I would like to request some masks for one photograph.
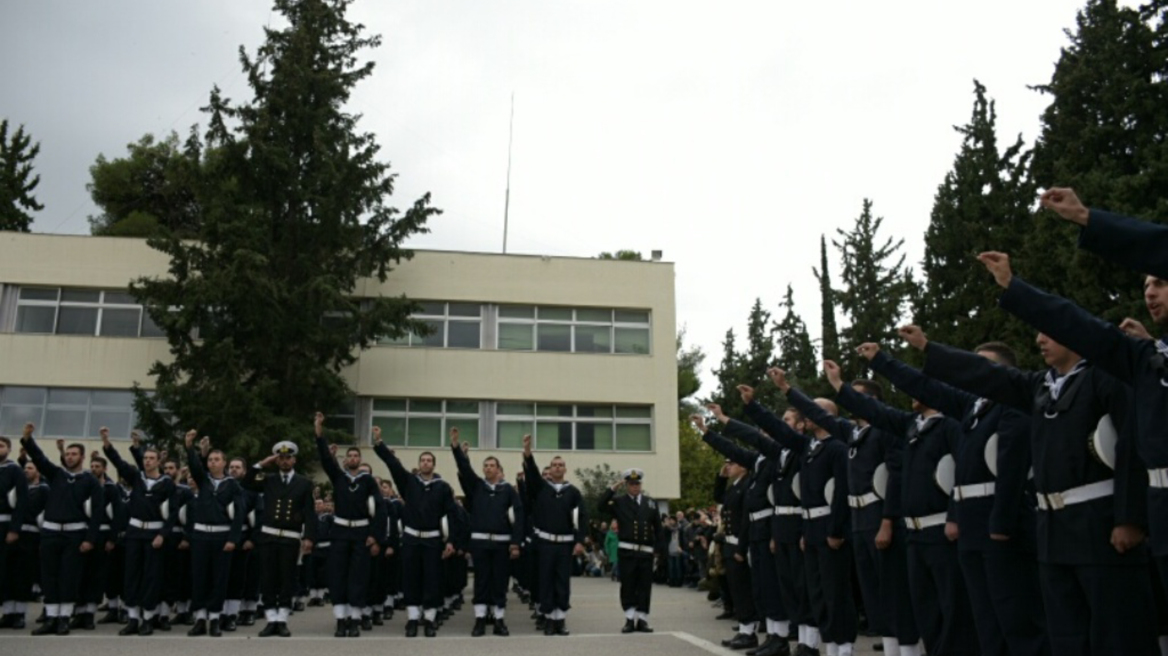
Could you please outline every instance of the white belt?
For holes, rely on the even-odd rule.
[[[551,534],[536,528],[535,534],[542,539],[550,542],[559,543],[567,543],[576,541],[575,535],[563,535]]]
[[[1114,494],[1114,479],[1108,479],[1090,484],[1077,487],[1059,493],[1037,493],[1037,504],[1040,510],[1053,511],[1062,510],[1067,506],[1107,497]]]
[[[262,533],[284,538],[289,538],[300,539],[301,535],[298,531],[287,530],[266,526],[262,526],[261,531]]]
[[[231,530],[231,525],[212,525],[210,524],[194,523],[194,530],[201,532],[212,533],[223,533]]]
[[[77,522],[62,524],[49,521],[44,521],[41,528],[52,531],[70,531],[83,530],[89,527],[86,522]]]
[[[1150,487],[1163,489],[1168,488],[1168,468],[1162,468],[1158,469],[1148,469],[1149,483]]]
[[[773,516],[775,511],[773,507],[768,507],[768,508],[754,512],[749,514],[749,519],[752,521],[757,521]]]
[[[496,542],[510,542],[512,536],[505,534],[479,533],[471,533],[471,540],[482,540]]]
[[[861,509],[869,505],[876,503],[882,499],[874,492],[870,492],[863,495],[848,495],[848,501],[849,507],[856,509]]]
[[[985,483],[956,486],[953,490],[953,496],[957,501],[993,496],[995,492],[995,482],[990,481]]]
[[[356,528],[368,526],[370,522],[368,518],[360,519],[355,519],[351,520],[338,517],[334,517],[333,521],[335,525],[350,528]]]
[[[802,515],[802,508],[798,506],[775,506],[774,511],[775,515],[782,516],[797,516]]]
[[[175,534],[181,534],[185,531],[184,530],[182,526],[176,526],[172,527],[172,533]]]
[[[804,519],[816,519],[830,515],[831,511],[830,506],[822,506],[804,510],[803,515]]]
[[[101,524],[99,527],[99,531],[110,531],[112,527],[108,524]]]
[[[164,525],[164,521],[143,521],[132,517],[129,521],[129,525],[133,527],[145,530],[157,530],[162,529]]]
[[[735,546],[739,545],[739,540],[737,536],[726,536],[725,539],[726,543]]]
[[[24,524],[21,528],[21,532],[35,533],[39,533],[41,528],[36,525],[32,524]]]
[[[331,547],[331,543],[330,541],[326,541],[324,542],[317,543],[316,542],[315,547],[323,549],[323,548],[327,548]]]
[[[643,545],[625,542],[618,542],[618,548],[623,549],[652,554],[654,551],[653,547],[649,545]]]
[[[947,520],[947,512],[942,512],[922,517],[904,517],[905,526],[912,530],[922,530],[928,528],[945,524]]]
[[[421,531],[408,527],[404,527],[403,531],[408,535],[420,538],[432,538],[441,537],[441,530]]]
[[[10,522],[12,518],[12,514],[0,514],[0,522]]]

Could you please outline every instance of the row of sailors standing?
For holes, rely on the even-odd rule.
[[[1040,331],[1036,341],[1048,369],[1021,371],[1009,346],[991,341],[968,352],[929,341],[917,326],[902,327],[900,336],[927,356],[924,370],[913,369],[869,343],[858,347],[872,369],[915,400],[912,413],[882,403],[880,387],[867,379],[844,384],[837,364],[824,362],[825,374],[837,392],[834,399],[810,399],[790,386],[781,369],[767,371],[792,408],[780,419],[754,401],[752,388],[739,386],[753,427],[721,416],[727,437],[706,430],[702,417],[694,417],[706,441],[735,464],[719,487],[729,542],[750,541],[734,559],[781,592],[778,616],[772,598],[756,584],[754,602],[771,635],[785,636],[799,622],[797,653],[811,653],[822,641],[828,654],[850,654],[856,634],[848,558],[854,557],[864,604],[887,653],[919,654],[918,634],[929,654],[1168,654],[1164,599],[1168,581],[1168,340],[1154,340],[1134,319],[1115,326],[1014,276],[1006,254],[989,252],[978,257],[1003,289],[1000,306]],[[1168,328],[1168,228],[1084,207],[1070,189],[1052,189],[1042,196],[1043,205],[1082,227],[1079,245],[1109,259],[1146,271],[1143,296],[1159,329]],[[800,520],[804,583],[784,555],[782,527]],[[738,605],[741,633],[726,644],[739,649],[752,645],[754,615]],[[774,527],[773,569],[760,549],[766,521]],[[786,653],[786,639],[755,650],[761,656]],[[770,487],[773,509],[759,501],[758,487]],[[838,417],[837,404],[852,413],[852,423]]]

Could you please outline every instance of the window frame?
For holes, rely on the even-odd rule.
[[[128,290],[122,290],[98,288],[22,286],[18,289],[15,309],[17,320],[12,331],[17,334],[87,337],[165,339],[165,335],[143,335],[143,329],[148,316],[145,306],[139,303],[112,302],[107,300],[107,294],[129,294]],[[103,323],[106,310],[137,310],[136,328],[134,335],[106,335],[102,333]],[[96,310],[93,334],[60,332],[61,324],[61,313],[63,309]],[[21,308],[53,308],[53,318],[52,327],[49,332],[30,332],[20,330],[19,320]],[[22,298],[25,290],[56,291],[56,300]],[[83,301],[63,300],[66,292],[98,293],[98,301]]]

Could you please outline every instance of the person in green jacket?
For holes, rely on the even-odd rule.
[[[606,556],[611,566],[610,578],[617,581],[618,575],[618,524],[616,520],[612,520],[608,531],[605,536],[604,547]]]

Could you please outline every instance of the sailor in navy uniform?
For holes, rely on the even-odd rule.
[[[99,510],[92,510],[102,514],[99,538],[99,542],[95,549],[85,556],[88,560],[83,573],[82,592],[84,606],[78,605],[70,624],[70,629],[94,630],[96,611],[104,596],[107,588],[107,580],[111,573],[112,550],[105,547],[113,540],[112,525],[112,504],[116,503],[120,494],[117,485],[107,474],[108,461],[94,451],[90,456],[90,471],[102,486],[104,498]]]
[[[905,547],[905,530],[900,512],[902,451],[899,438],[858,418],[855,423],[838,417],[838,408],[833,404],[825,408],[790,385],[782,369],[772,369],[767,372],[774,383],[784,392],[789,403],[813,424],[826,430],[848,447],[848,470],[847,483],[856,571],[870,630],[881,635],[884,654],[918,656],[920,639],[911,605]],[[883,391],[874,381],[860,380],[853,383],[853,390],[880,399]]]
[[[187,506],[187,533],[191,547],[192,610],[194,615],[194,623],[187,635],[218,637],[222,635],[220,620],[226,597],[228,580],[233,552],[241,548],[246,506],[243,489],[237,481],[226,473],[227,463],[225,454],[219,450],[211,450],[207,455],[207,464],[204,468],[202,456],[193,446],[196,431],[192,430],[184,436],[192,482],[197,488],[197,493]]]
[[[907,544],[908,568],[913,610],[928,653],[962,655],[980,653],[971,607],[954,542],[957,538],[955,503],[952,499],[953,453],[957,452],[962,433],[960,423],[913,399],[913,412],[902,411],[856,391],[841,379],[838,364],[825,360],[824,367],[828,380],[836,390],[839,405],[881,429],[902,437],[904,457],[901,475],[901,508],[908,533]]]
[[[581,492],[564,478],[566,466],[562,458],[556,457],[551,460],[549,480],[544,479],[532,455],[532,437],[526,434],[523,439],[525,477],[534,506],[532,519],[535,532],[535,544],[539,554],[540,601],[539,610],[546,619],[544,635],[568,635],[565,616],[570,608],[572,558],[583,554],[586,531],[588,525],[587,512]]]
[[[751,646],[752,656],[774,656],[787,653],[789,646],[787,642],[790,625],[779,594],[779,582],[771,547],[773,535],[771,523],[775,511],[771,488],[779,467],[783,448],[754,429],[737,421],[726,424],[726,435],[744,442],[753,448],[745,449],[718,434],[708,432],[702,437],[712,448],[751,471],[746,488],[746,536],[748,543],[745,548],[749,556],[754,609],[766,620],[767,641],[755,651]]]
[[[44,597],[46,620],[32,635],[68,635],[70,618],[80,597],[81,560],[78,556],[89,552],[98,546],[101,513],[96,511],[102,502],[102,487],[91,473],[83,469],[84,448],[76,443],[67,447],[63,455],[63,467],[57,466],[48,459],[33,438],[34,426],[30,423],[24,426],[21,444],[50,488],[41,529],[41,586]]]
[[[662,520],[655,500],[643,494],[644,470],[633,468],[624,471],[621,478],[603,494],[599,503],[600,511],[618,522],[618,549],[620,564],[620,598],[626,621],[621,633],[643,632],[652,633],[648,621],[651,599],[654,552],[662,537]],[[623,481],[627,494],[617,496],[617,490]]]
[[[769,439],[802,460],[800,468],[800,500],[803,511],[803,543],[807,584],[812,613],[827,652],[831,656],[851,656],[857,633],[857,613],[853,598],[851,577],[853,558],[850,537],[851,528],[847,490],[848,450],[845,442],[833,438],[829,431],[813,423],[809,426],[815,433],[810,437],[797,431],[755,400],[752,387],[739,385],[746,413],[770,438],[756,432],[758,442]],[[835,405],[823,399],[824,404]]]
[[[436,619],[443,602],[443,576],[442,561],[455,555],[455,546],[448,538],[457,530],[458,512],[451,486],[434,473],[435,458],[431,452],[423,452],[419,457],[419,473],[414,475],[404,467],[393,452],[381,441],[381,428],[375,425],[372,430],[376,453],[387,466],[404,502],[402,548],[401,553],[405,599],[408,615],[406,630],[406,637],[417,637],[420,622],[425,637],[435,637],[437,633]],[[443,536],[443,521],[445,517],[448,534]]]
[[[1088,209],[1080,200],[1071,188],[1050,188],[1040,198],[1042,206],[1056,212],[1060,217],[1082,227],[1078,242],[1079,246],[1115,263],[1139,271],[1145,272],[1162,279],[1168,279],[1168,227],[1163,225],[1096,209]]]
[[[17,590],[15,584],[18,548],[17,543],[20,537],[20,531],[25,521],[28,502],[28,484],[22,466],[9,457],[11,450],[11,440],[6,437],[0,437],[0,628],[12,628],[16,617]]]
[[[328,571],[329,590],[336,622],[335,637],[359,637],[362,609],[366,604],[373,557],[380,554],[379,536],[384,532],[384,508],[379,503],[380,489],[373,476],[360,470],[361,452],[357,446],[347,446],[343,469],[337,464],[336,457],[323,436],[324,415],[317,411],[314,421],[316,446],[324,470],[333,486],[335,508],[330,539],[332,545],[329,552]]]
[[[493,630],[495,635],[510,635],[505,622],[505,610],[511,560],[518,558],[520,547],[525,534],[523,528],[524,508],[518,493],[502,476],[502,470],[497,458],[489,457],[484,460],[482,477],[475,472],[468,456],[459,441],[459,428],[451,428],[450,444],[458,470],[459,483],[464,493],[469,514],[470,549],[475,568],[473,604],[476,619],[471,636],[485,635],[488,609],[493,607],[495,622]]]
[[[159,451],[147,448],[143,453],[143,469],[127,464],[110,442],[108,428],[100,430],[105,455],[131,487],[129,506],[129,527],[126,532],[126,572],[125,599],[130,621],[118,634],[122,636],[136,634],[145,636],[153,634],[155,617],[162,597],[164,562],[163,544],[177,522],[177,513],[169,513],[168,503],[175,492],[175,482],[160,471]]]
[[[34,586],[40,581],[40,526],[49,493],[48,485],[44,483],[37,468],[30,460],[21,465],[27,488],[27,494],[23,507],[23,524],[18,527],[19,538],[15,545],[16,549],[10,562],[10,570],[13,594],[15,601],[11,611],[7,611],[4,618],[7,628],[18,630],[26,628],[27,605],[35,601]]]
[[[188,507],[194,497],[194,493],[180,469],[178,461],[168,457],[163,463],[162,470],[175,484],[175,491],[169,503],[168,512],[175,514],[176,520],[170,534],[165,537],[163,551],[165,561],[164,570],[163,602],[155,621],[157,628],[168,631],[171,627],[169,612],[175,613],[174,624],[193,623],[190,612],[191,588],[191,568],[189,535],[187,523]]]
[[[1038,507],[1038,562],[1053,654],[1158,653],[1144,529],[1147,520],[1148,476],[1136,451],[1136,432],[1142,408],[1130,388],[1046,333],[1039,333],[1037,342],[1050,369],[1031,373],[995,365],[979,357],[928,341],[925,349],[928,359],[925,373],[973,392],[1030,413],[1034,478]],[[979,257],[1006,291],[999,300],[1004,309],[1035,322],[1058,304],[1013,275],[1006,255],[986,252]],[[1068,319],[1067,304],[1062,304],[1058,319]],[[1035,303],[1034,312],[1022,306]],[[1133,357],[1116,353],[1111,358]]]
[[[969,594],[983,654],[1042,655],[1050,654],[1043,613],[1034,612],[1043,606],[1036,565],[1033,490],[1028,478],[1031,467],[1030,446],[1030,419],[1025,413],[966,392],[929,377],[884,353],[874,344],[861,345],[860,353],[870,359],[872,370],[888,379],[895,387],[948,416],[960,419],[964,432],[955,457],[955,498],[959,558]],[[1015,364],[1013,351],[998,341],[980,345],[974,352],[1007,367]],[[899,333],[914,345],[924,346],[924,336],[916,326],[906,326]]]
[[[758,617],[751,588],[749,563],[747,559],[747,546],[748,520],[746,514],[746,496],[748,481],[748,469],[728,457],[715,482],[713,496],[716,503],[721,504],[720,513],[721,532],[714,537],[720,546],[733,608],[738,625],[734,637],[722,641],[722,646],[735,650],[756,649],[759,645],[757,635]],[[712,431],[707,431],[703,417],[696,416],[692,419],[705,440],[707,434],[723,439]]]
[[[387,478],[377,480],[380,491],[379,501],[386,519],[383,533],[380,537],[381,555],[373,560],[373,583],[371,583],[367,605],[371,612],[370,620],[373,625],[380,626],[384,624],[384,620],[392,618],[395,589],[391,590],[393,575],[393,568],[396,564],[395,556],[398,548],[399,536],[398,524],[400,516],[399,506],[393,502],[393,483]]]
[[[255,557],[260,559],[262,570],[261,586],[267,623],[258,637],[291,637],[287,624],[298,583],[297,574],[300,554],[311,553],[315,535],[313,483],[308,477],[296,474],[294,470],[299,447],[292,441],[280,441],[272,448],[273,454],[249,469],[243,481],[243,488],[264,494],[264,506],[262,515],[257,515],[256,546]],[[263,469],[274,462],[279,471],[259,477]]]
[[[125,481],[120,478],[114,485],[105,487],[107,515],[109,524],[109,531],[106,544],[108,571],[106,575],[106,585],[107,613],[99,620],[98,624],[128,623],[128,612],[124,601],[125,585],[125,535],[128,528],[129,514],[128,506],[131,489]]]
[[[314,543],[311,555],[307,559],[307,570],[306,574],[309,596],[308,607],[324,606],[324,598],[327,592],[327,563],[329,550],[331,546],[331,528],[333,515],[327,503],[321,497],[314,500],[315,518],[317,524],[316,535],[317,539]]]
[[[254,606],[246,610],[244,605],[258,602],[258,582],[261,577],[259,557],[255,555],[255,543],[258,537],[257,519],[262,517],[262,495],[242,485],[249,468],[245,458],[233,457],[229,462],[228,473],[243,489],[245,507],[241,535],[241,545],[232,554],[224,608],[221,617],[221,631],[234,632],[239,625],[254,625]]]

